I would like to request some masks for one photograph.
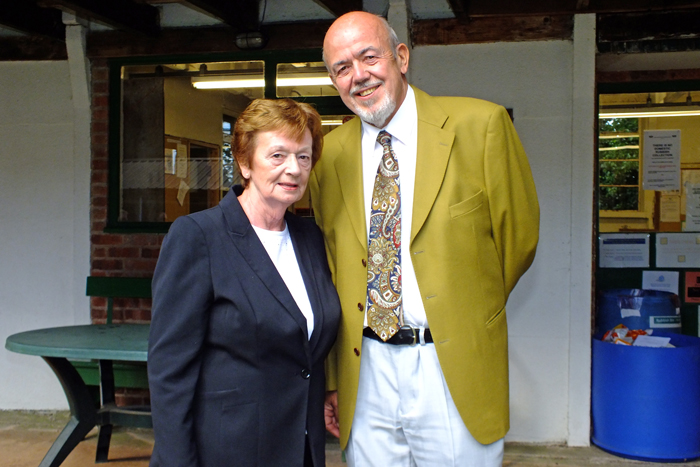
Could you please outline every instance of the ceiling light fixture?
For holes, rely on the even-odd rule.
[[[264,78],[223,76],[211,76],[209,77],[192,77],[191,79],[193,87],[197,89],[229,89],[252,88],[261,88],[265,86]]]
[[[214,76],[192,77],[191,80],[194,87],[198,89],[220,89],[261,88],[265,86],[264,78],[260,78],[249,76]],[[329,76],[312,76],[301,78],[277,78],[277,85],[281,87],[304,86],[314,86],[333,85]]]
[[[635,109],[612,111],[601,111],[599,114],[599,118],[603,119],[620,118],[640,118],[663,117],[681,117],[700,116],[700,109],[689,109],[681,107],[672,109],[664,110],[657,109],[653,110],[643,110]]]

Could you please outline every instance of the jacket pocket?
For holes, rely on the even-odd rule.
[[[497,341],[504,338],[507,338],[507,325],[505,308],[506,307],[502,308],[486,322],[486,328],[489,336],[492,341]]]
[[[453,205],[449,206],[450,214],[452,218],[456,218],[469,213],[475,210],[480,207],[483,203],[483,190],[480,190],[479,192],[472,196]]]

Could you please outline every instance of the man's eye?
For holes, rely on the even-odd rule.
[[[280,159],[285,157],[283,155],[279,153],[272,154],[271,158]]]

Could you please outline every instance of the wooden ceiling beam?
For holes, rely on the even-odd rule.
[[[30,61],[53,60],[67,60],[67,51],[65,43],[62,41],[37,35],[25,36],[10,37],[8,36],[0,37],[0,61]]]
[[[597,16],[597,41],[602,42],[625,42],[647,40],[662,40],[677,39],[700,38],[700,10],[656,12],[637,14],[605,14]]]
[[[260,25],[259,14],[259,0],[184,0],[182,3],[194,9],[216,18],[240,31],[254,31],[258,29]]]
[[[457,19],[462,20],[468,20],[469,18],[471,0],[448,0],[450,8]]]
[[[532,1],[510,0],[448,0],[450,5],[457,18],[459,13],[463,8],[469,18],[484,17],[525,16],[529,15],[542,16],[568,15],[580,13],[627,13],[689,9],[700,8],[700,0],[542,0]]]
[[[412,42],[413,46],[428,45],[442,45],[465,44],[496,42],[509,42],[547,40],[567,40],[571,38],[573,33],[573,15],[542,16],[529,15],[517,17],[470,17],[469,23],[458,19],[420,20],[414,21],[412,25]]]
[[[39,0],[38,5],[46,7],[54,8],[74,14],[81,18],[91,20],[105,24],[116,29],[133,31],[155,37],[160,31],[158,8],[142,3],[138,3],[132,0]]]
[[[139,56],[204,54],[241,52],[236,45],[236,30],[226,27],[208,27],[206,28],[179,28],[175,30],[165,29],[157,38],[147,38],[120,31],[106,31],[89,33],[87,41],[87,55],[90,59],[131,57]],[[263,26],[262,31],[267,39],[267,44],[262,51],[321,48],[325,34],[332,21],[316,21],[312,22],[298,22]]]
[[[312,0],[317,4],[325,9],[337,17],[341,16],[346,13],[353,11],[361,11],[363,7],[363,0]]]
[[[0,25],[24,33],[32,35],[36,35],[61,41],[65,41],[65,26],[62,22],[62,15],[60,11],[38,7],[34,2],[23,0],[2,0],[0,3]]]

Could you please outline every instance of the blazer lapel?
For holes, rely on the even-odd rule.
[[[412,242],[423,225],[433,205],[442,184],[455,136],[453,132],[442,129],[448,117],[440,107],[433,102],[432,97],[414,87],[418,117],[417,154],[413,214],[411,229]]]
[[[313,312],[314,322],[314,330],[311,337],[310,342],[311,349],[315,348],[320,336],[324,318],[323,307],[323,303],[319,294],[319,289],[314,268],[309,251],[308,238],[304,236],[302,232],[297,229],[297,222],[287,222],[295,253]],[[285,216],[289,218],[291,214]]]
[[[348,126],[345,139],[340,143],[344,151],[336,157],[334,163],[344,203],[358,241],[367,249],[367,239],[363,201],[363,194],[361,138],[361,123],[358,117],[345,124]]]
[[[280,275],[252,227],[237,199],[236,193],[229,192],[219,204],[223,211],[230,237],[235,247],[251,269],[260,279],[269,291],[282,305],[302,329],[307,336],[307,328],[306,319],[296,304],[284,281]]]

